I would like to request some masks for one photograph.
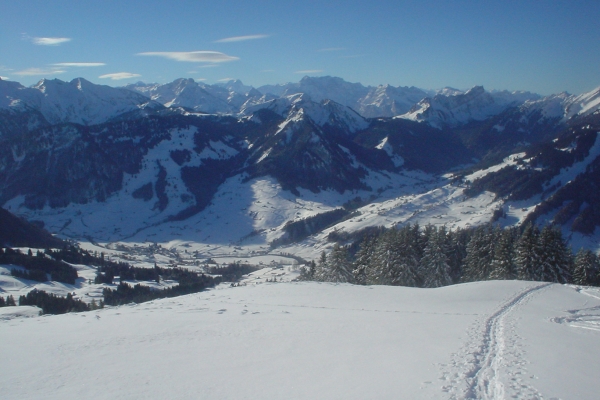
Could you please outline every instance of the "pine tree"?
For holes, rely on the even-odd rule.
[[[379,236],[374,247],[373,256],[369,263],[369,266],[367,270],[367,284],[384,285],[391,285],[393,280],[396,257],[396,253],[397,229],[390,229]]]
[[[569,250],[558,227],[548,225],[542,229],[537,243],[538,249],[538,253],[540,257],[539,270],[539,280],[550,282],[566,283],[570,281],[571,277],[571,262],[572,258]]]
[[[12,295],[8,295],[6,299],[6,306],[16,306],[16,303],[13,296]]]
[[[516,244],[515,253],[515,263],[517,271],[517,277],[521,280],[533,280],[537,281],[541,280],[539,271],[540,259],[538,255],[538,247],[537,243],[539,235],[539,230],[532,223],[528,223],[523,231]]]
[[[492,270],[490,274],[490,279],[499,280],[508,280],[517,278],[517,273],[514,262],[513,237],[514,237],[513,232],[509,229],[504,229],[501,233],[497,243],[494,247],[494,254],[492,262]]]
[[[465,259],[463,267],[463,275],[462,280],[466,282],[473,281],[481,281],[490,279],[490,274],[492,270],[492,263],[494,252],[494,244],[500,233],[499,228],[494,228],[490,225],[484,225],[476,228],[471,239],[467,245]]]
[[[398,232],[396,244],[394,248],[396,256],[395,260],[396,264],[392,278],[392,284],[395,285],[414,287],[418,286],[419,282],[418,272],[419,268],[418,243],[418,236],[416,236],[410,226],[408,226],[403,228]]]
[[[461,281],[463,273],[463,266],[467,251],[467,245],[470,239],[469,230],[458,228],[455,232],[450,231],[448,235],[448,263],[450,267],[450,273],[453,283],[457,283]]]
[[[314,260],[313,260],[308,263],[308,267],[304,267],[304,266],[300,268],[300,276],[299,274],[298,280],[303,281],[310,281],[315,280],[316,266],[316,264]]]
[[[376,239],[373,237],[368,237],[363,240],[357,253],[352,272],[354,281],[357,284],[363,285],[367,284],[367,272],[373,256],[376,243]]]
[[[589,250],[581,248],[578,252],[575,258],[573,274],[573,283],[585,286],[598,284],[597,279],[600,268],[597,256]]]
[[[327,264],[327,256],[325,252],[326,251],[322,251],[320,258],[316,267],[315,272],[313,276],[315,281],[322,281],[328,267]]]
[[[450,271],[446,254],[445,243],[445,230],[440,230],[431,232],[426,246],[423,252],[423,257],[421,260],[421,265],[420,274],[423,281],[423,286],[433,288],[452,284],[452,280],[449,273]]]
[[[350,283],[354,280],[351,271],[351,263],[349,257],[348,251],[347,249],[336,244],[330,254],[321,266],[319,273],[319,281],[329,282]]]

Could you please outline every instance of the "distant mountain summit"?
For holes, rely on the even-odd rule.
[[[48,123],[53,124],[68,122],[86,125],[92,125],[102,123],[121,114],[144,108],[158,109],[161,105],[151,101],[145,96],[126,89],[94,84],[82,78],[77,78],[70,82],[66,82],[56,79],[51,80],[43,79],[34,86],[27,88],[15,82],[5,81],[0,81],[0,108],[16,112],[24,112],[30,110],[34,110],[40,113]]]
[[[449,87],[433,92],[413,87],[365,86],[333,77],[304,77],[297,83],[252,88],[237,80],[210,85],[183,78],[164,84],[135,83],[121,88],[97,85],[80,78],[71,81],[43,80],[29,88],[12,81],[0,81],[0,206],[31,219],[43,221],[55,232],[76,237],[83,235],[111,240],[134,236],[140,231],[173,222],[201,218],[214,226],[225,220],[215,217],[214,208],[227,199],[238,214],[249,218],[243,236],[253,234],[271,242],[284,234],[286,224],[319,212],[319,206],[306,206],[308,200],[329,210],[347,204],[353,215],[355,228],[406,223],[475,224],[493,219],[509,226],[529,221],[558,223],[575,235],[592,235],[600,224],[597,181],[600,88],[578,95],[563,93],[543,97],[527,92],[487,91],[480,85],[463,92]],[[265,182],[281,191],[271,196],[284,198],[296,212],[275,212],[253,185],[264,187]],[[258,207],[276,214],[274,218],[257,215]],[[199,231],[203,222],[195,219]],[[347,224],[335,229],[351,229]]]

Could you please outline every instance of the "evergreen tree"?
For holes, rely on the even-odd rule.
[[[12,295],[8,295],[6,299],[6,306],[16,306],[16,303],[14,297]]]
[[[469,230],[458,228],[456,231],[448,233],[448,263],[450,267],[450,273],[453,283],[457,283],[461,281],[463,273],[463,266],[467,252],[467,245],[470,239]]]
[[[397,237],[396,254],[397,254],[396,259],[397,264],[395,269],[395,273],[392,280],[392,284],[406,286],[415,287],[419,285],[419,279],[418,272],[419,268],[418,243],[418,236],[415,236],[412,228],[408,226],[401,229]]]
[[[474,232],[467,246],[465,259],[463,267],[463,275],[462,280],[466,282],[475,281],[481,281],[490,279],[490,274],[492,270],[492,263],[494,252],[494,244],[500,232],[499,228],[494,228],[488,224],[488,225],[477,227]]]
[[[300,268],[300,274],[298,278],[298,280],[305,281],[310,281],[315,280],[316,266],[316,264],[314,260],[313,260],[308,263],[308,267],[304,267],[304,266]]]
[[[490,274],[490,279],[499,280],[508,280],[517,278],[517,273],[514,262],[513,238],[514,236],[512,230],[508,229],[504,229],[500,234],[498,241],[494,247],[494,254],[492,262],[492,270]]]
[[[394,256],[393,252],[394,242],[396,238],[397,231],[393,228],[382,233],[375,242],[372,257],[368,262],[368,267],[366,271],[366,278],[367,284],[380,285],[391,285],[394,265]]]
[[[319,261],[316,267],[315,272],[313,275],[315,281],[322,281],[324,276],[326,275],[328,267],[327,264],[327,256],[325,252],[326,251],[322,251]]]
[[[548,225],[541,230],[538,242],[538,254],[540,258],[539,267],[539,280],[550,282],[566,283],[570,281],[571,277],[571,262],[572,258],[569,250],[562,236],[560,229],[554,226]]]
[[[597,256],[589,250],[581,248],[578,252],[575,258],[573,274],[573,283],[580,285],[597,285],[598,283],[597,278],[599,273],[600,267]]]
[[[434,231],[430,232],[429,239],[423,253],[423,257],[421,260],[421,265],[420,274],[423,281],[423,286],[433,288],[452,284],[452,280],[450,276],[450,268],[446,254],[445,243],[445,230]]]
[[[515,263],[517,271],[517,277],[521,280],[541,280],[539,271],[540,259],[538,255],[538,244],[539,230],[532,223],[528,223],[522,233],[516,244],[515,255]]]
[[[369,236],[363,240],[357,253],[352,272],[354,281],[357,284],[363,285],[367,284],[367,272],[373,256],[376,243],[376,238]]]
[[[336,244],[330,254],[326,259],[320,271],[319,280],[328,282],[353,283],[352,269],[347,249]]]
[[[417,253],[420,260],[424,256],[424,252],[425,248],[429,242],[430,238],[433,234],[436,229],[433,225],[429,224],[428,223],[422,231],[418,233],[417,238],[418,247],[417,248]],[[419,229],[419,225],[415,225],[416,228]]]

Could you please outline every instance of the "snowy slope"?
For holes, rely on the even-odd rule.
[[[600,87],[589,92],[578,95],[574,95],[564,92],[557,94],[553,94],[537,100],[526,100],[520,108],[525,118],[529,118],[534,113],[539,112],[544,118],[556,118],[562,121],[565,121],[575,117],[580,117],[590,115],[596,112],[600,109]]]
[[[595,399],[600,388],[595,372],[600,368],[599,325],[600,292],[596,289],[511,281],[489,281],[432,289],[396,287],[368,287],[311,283],[277,283],[218,289],[192,295],[83,313],[0,321],[0,339],[11,346],[0,346],[0,385],[3,399],[63,398],[114,399],[136,398],[287,399],[419,399],[473,399],[532,398]]]
[[[38,111],[45,117],[47,121],[53,124],[67,122],[89,125],[98,124],[125,113],[148,107],[155,109],[160,107],[159,103],[150,102],[146,97],[124,89],[94,84],[82,78],[77,78],[68,83],[57,79],[50,80],[44,79],[28,89],[15,82],[0,81],[0,108],[12,108],[20,110],[31,108]]]
[[[427,96],[426,92],[415,87],[394,87],[390,85],[382,85],[370,89],[367,95],[358,100],[357,111],[363,116],[367,118],[384,117],[391,117],[403,114],[409,111],[414,105]]]
[[[447,126],[452,127],[474,121],[482,121],[492,116],[497,115],[511,106],[517,106],[528,100],[538,99],[539,95],[526,92],[509,92],[505,91],[489,93],[481,86],[476,86],[464,93],[451,90],[442,92],[433,97],[428,97],[420,101],[406,113],[398,117],[415,121],[426,122],[432,126],[440,128]]]
[[[188,79],[180,78],[170,83],[164,84],[153,84],[149,85],[141,84],[128,85],[127,88],[133,91],[141,93],[155,101],[160,103],[167,107],[184,107],[195,111],[207,113],[232,113],[235,109],[223,99],[217,97],[210,93],[192,79]]]
[[[257,88],[262,93],[269,93],[282,97],[298,94],[306,94],[316,102],[320,102],[328,99],[352,108],[365,118],[388,117],[404,114],[416,103],[428,95],[426,91],[415,87],[396,87],[389,85],[370,86],[366,87],[359,83],[351,83],[337,77],[326,76],[322,77],[303,77],[299,83],[289,83],[281,85],[268,85]]]
[[[306,117],[319,126],[323,126],[327,124],[337,127],[349,133],[353,133],[359,130],[366,129],[369,125],[368,121],[355,111],[331,100],[314,101],[311,97],[305,94],[295,94],[253,105],[242,110],[242,115],[251,115],[262,109],[268,109],[287,119],[281,126],[280,131],[292,121],[300,121]]]

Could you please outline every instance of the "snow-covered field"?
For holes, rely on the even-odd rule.
[[[135,398],[204,399],[497,399],[507,398],[596,399],[600,390],[600,290],[536,282],[490,281],[427,289],[399,287],[338,285],[321,283],[265,283],[236,287],[221,287],[192,295],[77,314],[0,320],[0,396],[4,399],[131,399]]]

